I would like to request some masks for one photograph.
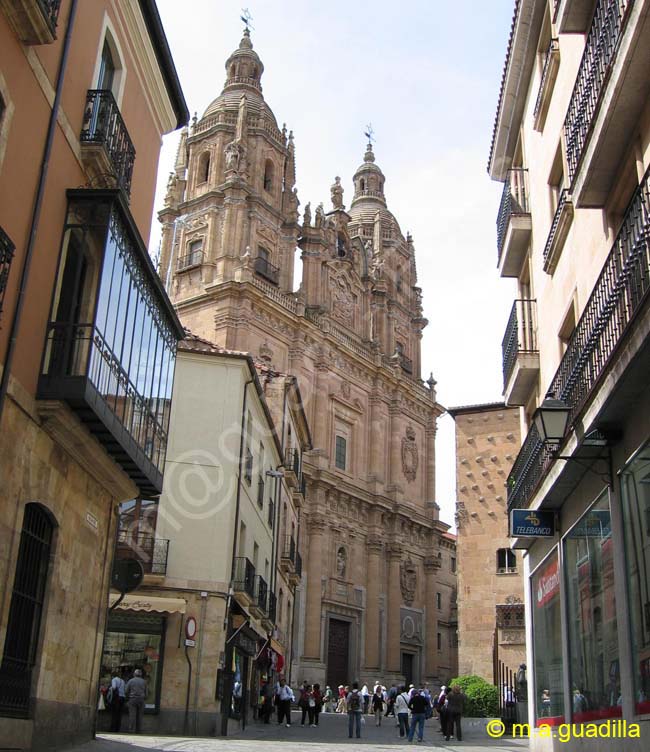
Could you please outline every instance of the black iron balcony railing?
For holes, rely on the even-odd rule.
[[[544,268],[547,268],[551,252],[554,246],[561,218],[569,197],[569,193],[568,189],[563,189],[560,194],[557,207],[554,216],[553,220],[545,246],[543,253]]]
[[[253,466],[253,457],[252,453],[250,449],[246,449],[244,471],[244,478],[250,486],[252,482]]]
[[[242,592],[247,594],[251,599],[255,599],[255,568],[250,560],[245,557],[237,557],[235,560],[235,575],[233,583],[233,588],[235,592]]]
[[[295,568],[296,574],[299,578],[302,574],[302,558],[299,552],[296,552],[296,557]]]
[[[268,602],[268,585],[262,576],[257,575],[255,579],[255,595],[256,599],[255,604],[257,608],[267,614]]]
[[[254,261],[254,267],[255,273],[264,278],[275,285],[279,285],[279,268],[270,263],[265,257],[257,257]]]
[[[532,354],[538,352],[537,339],[536,312],[536,299],[518,299],[514,302],[502,342],[502,354],[504,389],[506,388],[519,354]]]
[[[283,558],[288,559],[295,564],[296,554],[296,549],[295,540],[293,536],[286,536],[284,549],[282,554]]]
[[[4,297],[8,281],[9,273],[15,250],[15,247],[8,236],[0,226],[0,317],[2,313]]]
[[[572,184],[577,172],[606,81],[620,41],[628,12],[633,4],[633,0],[598,0],[564,124],[569,179]]]
[[[567,348],[549,388],[552,393],[570,407],[570,423],[577,417],[600,379],[636,315],[650,297],[650,257],[648,253],[648,238],[650,234],[650,169],[633,197],[615,241],[583,312],[568,343]],[[508,482],[508,508],[526,508],[532,494],[551,463],[553,447],[544,446],[534,426],[529,432],[511,471]]]
[[[106,151],[117,187],[122,188],[128,197],[130,194],[133,169],[135,158],[135,150],[127,129],[111,90],[88,90],[87,95],[87,100],[81,134],[82,143],[102,144]]]
[[[134,558],[141,562],[145,574],[165,575],[167,567],[169,539],[160,539],[148,534],[132,533],[127,530],[119,530],[116,547],[116,558]]]
[[[500,262],[509,223],[513,215],[526,215],[530,213],[528,200],[527,177],[527,170],[523,168],[514,168],[508,171],[503,190],[497,220],[497,230],[498,264]]]
[[[267,520],[269,526],[273,531],[275,522],[275,504],[273,500],[269,499],[268,511],[268,515]]]
[[[258,482],[257,503],[259,508],[263,510],[264,502],[264,495],[265,487],[264,476],[260,475],[258,478]]]
[[[300,455],[298,450],[293,448],[287,448],[285,451],[284,467],[288,470],[291,470],[298,478],[300,467]]]
[[[274,592],[269,592],[269,597],[268,614],[269,620],[275,623],[277,616],[277,598]]]
[[[203,250],[197,250],[178,258],[177,265],[177,271],[183,271],[201,264],[203,260]]]
[[[554,59],[557,55],[559,50],[559,42],[557,38],[553,38],[550,42],[549,46],[545,55],[541,79],[533,114],[533,118],[537,119],[540,113],[545,96],[546,87],[549,82],[549,75],[552,68]]]

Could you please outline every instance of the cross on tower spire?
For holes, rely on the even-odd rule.
[[[366,127],[364,134],[368,139],[368,146],[372,148],[372,144],[375,140],[374,135],[374,131],[371,123],[369,123]]]
[[[245,33],[249,34],[251,29],[254,29],[251,22],[252,20],[252,16],[248,8],[242,9],[242,14],[240,18],[245,25]]]

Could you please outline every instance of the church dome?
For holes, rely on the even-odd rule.
[[[246,95],[248,112],[252,115],[258,117],[262,114],[271,121],[277,129],[277,123],[273,113],[265,101],[262,94],[261,77],[265,67],[254,49],[250,37],[250,31],[246,29],[238,47],[228,58],[225,65],[227,77],[222,93],[210,103],[203,115],[203,119],[225,111],[237,112],[242,94]]]
[[[375,157],[372,148],[372,144],[368,142],[363,164],[358,168],[353,177],[355,191],[351,206],[351,215],[354,216],[354,208],[361,204],[376,211],[379,207],[386,207],[386,201],[384,193],[384,184],[385,178],[382,171],[375,163]]]

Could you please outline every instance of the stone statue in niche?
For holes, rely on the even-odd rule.
[[[238,174],[243,174],[246,169],[246,164],[245,147],[235,141],[232,141],[226,146],[224,151],[226,164],[226,171]]]
[[[352,328],[354,317],[354,297],[343,279],[338,278],[332,281],[331,286],[332,291],[331,300],[331,313],[332,317],[339,320],[347,326]]]
[[[411,605],[415,599],[417,583],[417,570],[415,565],[409,556],[405,561],[401,562],[400,567],[400,584],[403,601],[408,605]]]
[[[321,202],[317,207],[315,213],[315,228],[321,228],[323,224],[324,220],[324,208]]]
[[[402,461],[403,471],[405,477],[409,483],[416,480],[419,461],[419,455],[416,441],[415,440],[416,435],[414,430],[410,425],[406,429],[406,434],[402,439],[401,457]]]
[[[335,210],[340,210],[344,209],[343,200],[343,189],[341,185],[341,179],[338,175],[335,178],[335,183],[331,187],[331,198],[333,206]]]
[[[311,225],[311,202],[308,202],[305,207],[304,211],[303,222],[303,226],[308,227]]]
[[[340,547],[337,552],[336,561],[336,571],[338,579],[344,579],[346,574],[347,566],[347,554],[345,548]]]

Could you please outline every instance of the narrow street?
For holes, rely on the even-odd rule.
[[[400,740],[392,718],[386,719],[378,729],[369,715],[362,729],[362,740],[349,740],[347,734],[347,716],[322,714],[319,728],[300,727],[300,713],[293,712],[293,726],[289,728],[275,724],[266,726],[255,723],[248,727],[244,735],[225,738],[200,738],[118,735],[101,735],[93,742],[70,748],[65,752],[141,752],[147,751],[184,752],[300,752],[308,746],[309,752],[328,752],[338,749],[343,745],[363,745],[369,752],[374,751],[398,749],[407,745],[408,741]],[[527,740],[491,740],[486,733],[483,724],[479,726],[466,721],[463,729],[464,737],[462,742],[452,740],[445,742],[440,733],[437,720],[427,721],[423,744],[415,746],[444,749],[501,752],[516,752],[527,748]]]

